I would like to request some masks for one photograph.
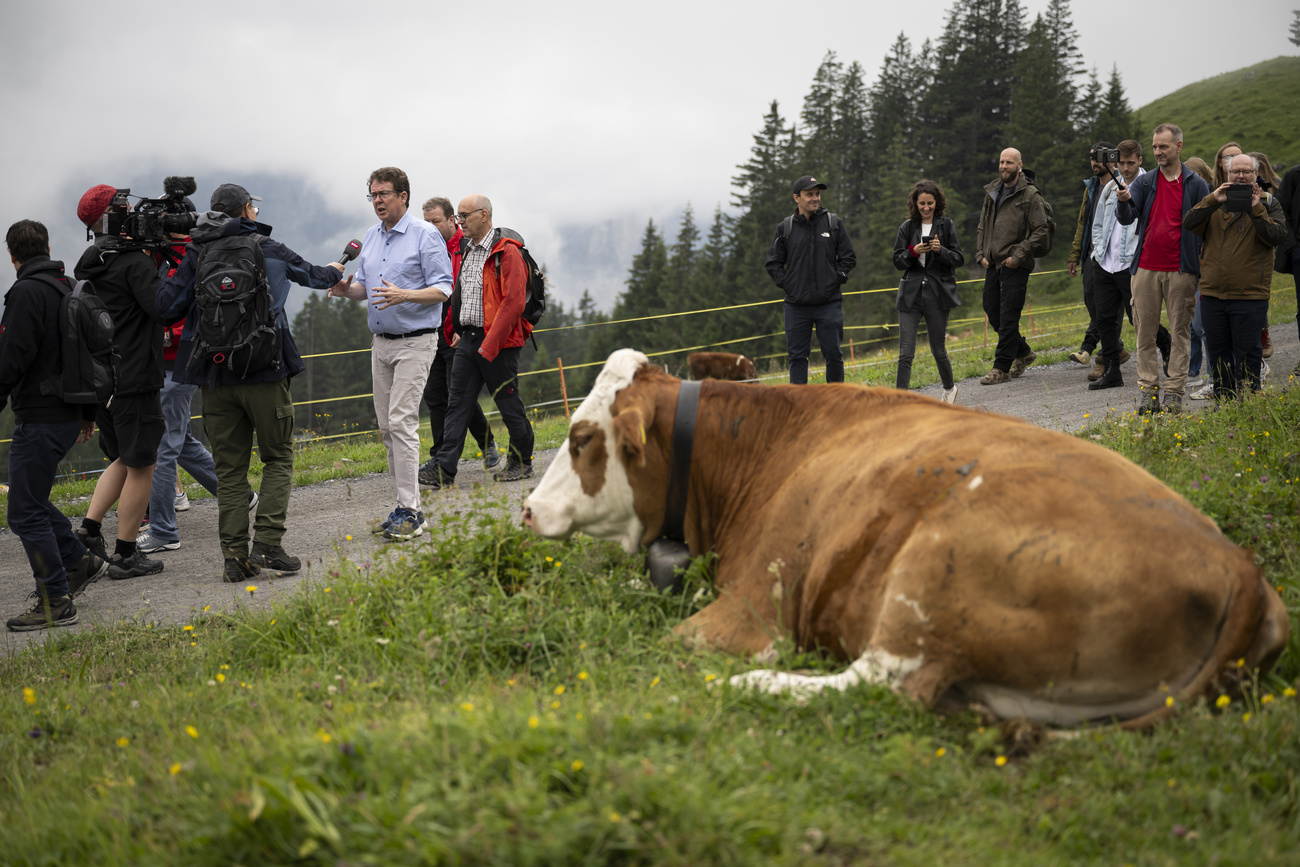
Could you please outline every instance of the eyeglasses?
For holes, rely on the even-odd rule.
[[[1243,177],[1255,174],[1254,169],[1244,169],[1240,170],[1230,170],[1229,173],[1232,176],[1239,176]]]
[[[485,211],[484,207],[483,208],[475,209],[469,212],[461,212],[456,215],[457,220],[462,223],[470,216],[480,211]]]
[[[384,201],[393,196],[397,195],[396,191],[392,190],[382,190],[366,195],[367,201],[372,202],[376,200]]]

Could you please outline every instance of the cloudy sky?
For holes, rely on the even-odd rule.
[[[812,4],[663,1],[655,4],[498,0],[488,4],[299,2],[114,2],[2,0],[0,107],[8,129],[0,142],[0,226],[28,216],[51,227],[55,257],[75,261],[85,242],[74,214],[79,195],[94,183],[131,186],[136,194],[159,195],[164,174],[196,175],[202,204],[216,184],[229,180],[273,189],[262,214],[280,239],[312,259],[333,258],[349,237],[360,237],[375,218],[364,198],[366,176],[376,167],[395,164],[408,172],[417,204],[432,195],[486,194],[494,201],[497,224],[517,228],[551,272],[557,295],[571,302],[586,288],[608,307],[647,218],[674,223],[688,201],[702,223],[731,196],[729,183],[773,97],[795,116],[824,52],[864,64],[870,81],[900,30],[918,44],[941,33],[947,5],[826,0]],[[1295,0],[1257,0],[1244,6],[1259,25],[1232,39],[1217,38],[1212,22],[1227,9],[1221,2],[1186,0],[1160,22],[1157,48],[1153,15],[1099,15],[1108,4],[1073,5],[1085,61],[1105,76],[1117,62],[1134,107],[1202,78],[1297,50],[1285,39]],[[1022,0],[1031,14],[1045,8],[1047,0]]]

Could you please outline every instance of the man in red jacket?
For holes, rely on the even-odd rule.
[[[441,447],[435,457],[438,477],[429,479],[429,487],[440,488],[454,483],[471,412],[481,388],[487,385],[510,435],[507,468],[492,475],[498,481],[516,481],[532,477],[533,432],[518,391],[517,375],[520,352],[530,330],[522,317],[526,299],[527,267],[520,252],[524,240],[512,230],[492,227],[492,203],[483,195],[470,195],[461,201],[457,215],[465,236],[460,245],[462,260],[451,301],[453,327],[456,333],[450,401]]]
[[[452,324],[452,303],[444,303],[444,317],[435,355],[424,390],[423,399],[429,409],[431,431],[433,442],[429,452],[430,458],[419,470],[419,482],[425,486],[438,477],[436,456],[444,438],[444,429],[452,383],[452,372],[456,337]],[[461,262],[461,243],[465,235],[456,221],[454,207],[448,198],[432,197],[423,204],[423,218],[437,229],[446,242],[452,265],[453,279],[459,274]],[[495,467],[499,462],[499,454],[493,440],[492,431],[477,400],[472,405],[468,428],[483,455],[485,469]]]

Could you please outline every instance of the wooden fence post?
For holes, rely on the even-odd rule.
[[[984,317],[983,349],[987,349],[987,334],[988,318],[986,313]]]
[[[570,420],[570,413],[563,367],[561,358],[557,356],[557,366],[559,374],[566,421]]]
[[[850,353],[851,363],[855,363],[854,343],[852,338],[850,338]]]

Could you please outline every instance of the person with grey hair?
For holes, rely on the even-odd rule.
[[[1143,174],[1118,192],[1117,220],[1125,226],[1138,222],[1138,243],[1132,263],[1132,307],[1137,335],[1137,363],[1140,394],[1138,414],[1160,412],[1181,413],[1190,359],[1190,324],[1194,314],[1197,285],[1201,273],[1200,238],[1184,228],[1183,219],[1210,192],[1207,183],[1180,159],[1184,136],[1178,126],[1165,122],[1154,128],[1152,146],[1158,168]],[[1172,345],[1165,371],[1165,395],[1163,404],[1159,403],[1160,371],[1156,341],[1162,302],[1167,312]]]
[[[456,351],[452,371],[452,386],[442,444],[436,456],[436,477],[427,479],[428,486],[437,489],[454,485],[470,415],[481,389],[486,385],[510,434],[507,466],[492,475],[496,481],[511,482],[533,477],[534,434],[518,390],[518,361],[531,327],[523,318],[529,267],[522,254],[523,239],[513,230],[494,227],[492,204],[486,196],[477,193],[461,200],[457,217],[466,235],[460,246],[462,261],[452,301]]]
[[[373,334],[372,355],[373,400],[381,436],[386,448],[397,505],[377,530],[390,540],[401,541],[420,536],[427,527],[419,500],[419,405],[436,349],[443,302],[451,295],[453,277],[450,258],[443,237],[428,223],[409,214],[410,186],[406,173],[397,167],[383,167],[372,172],[367,183],[368,195],[379,221],[365,234],[354,280],[334,288],[330,294],[368,302],[367,322]]]
[[[1216,400],[1239,395],[1245,387],[1257,392],[1261,384],[1261,354],[1260,331],[1267,322],[1274,249],[1286,239],[1286,223],[1282,206],[1274,195],[1262,191],[1257,181],[1260,162],[1252,155],[1240,154],[1231,158],[1227,180],[1202,199],[1184,218],[1183,227],[1204,240],[1201,258],[1201,310]],[[1249,190],[1249,209],[1245,211],[1225,208],[1232,190]]]

